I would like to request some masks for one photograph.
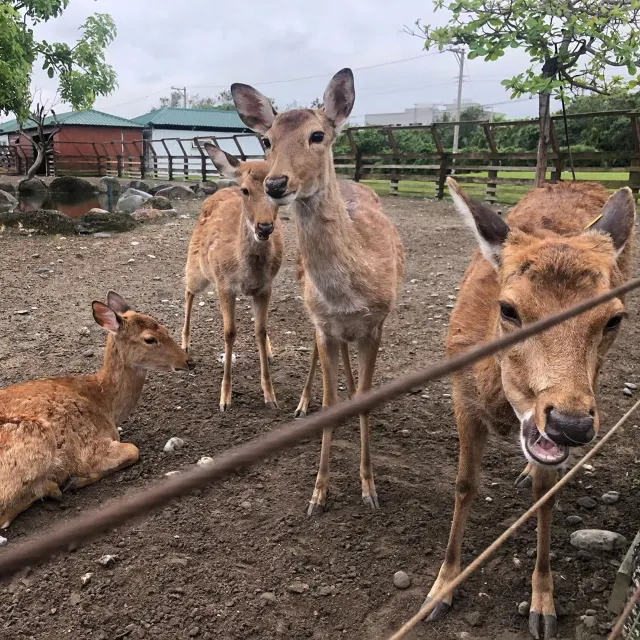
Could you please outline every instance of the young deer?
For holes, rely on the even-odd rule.
[[[522,199],[505,220],[489,208],[468,198],[451,178],[448,183],[456,206],[474,232],[480,247],[465,274],[456,306],[452,313],[446,343],[447,358],[455,356],[482,342],[487,341],[616,287],[629,278],[634,235],[635,204],[631,191],[624,187],[610,197],[600,185],[561,183],[533,190]],[[586,445],[595,438],[599,428],[599,417],[594,394],[599,370],[625,316],[623,299],[617,298],[453,375],[453,397],[460,447],[453,520],[445,558],[430,597],[459,575],[463,530],[478,487],[481,458],[490,429],[503,436],[517,433],[533,482],[533,496],[536,501],[557,482],[557,474],[569,456],[569,448]],[[553,500],[548,501],[538,512],[537,559],[533,575],[529,628],[534,638],[554,638],[557,626],[553,597],[553,581],[550,566],[550,535]],[[451,595],[437,604],[429,619],[436,619],[451,607]]]
[[[103,367],[97,373],[30,381],[0,390],[0,528],[7,528],[14,518],[42,497],[60,498],[60,486],[80,488],[96,482],[106,475],[134,464],[140,455],[134,444],[120,442],[118,427],[129,416],[140,397],[147,373],[151,369],[174,370],[191,370],[195,365],[185,352],[173,341],[164,327],[151,317],[134,312],[125,300],[113,292],[109,292],[107,303],[93,302],[93,314],[97,323],[109,332]]]
[[[204,144],[214,164],[221,174],[238,182],[240,187],[221,190],[205,200],[190,242],[186,267],[185,317],[181,343],[185,350],[189,350],[191,312],[195,295],[204,291],[214,281],[216,285],[224,326],[225,352],[224,369],[219,408],[223,413],[230,407],[232,400],[232,354],[236,333],[235,309],[237,296],[242,294],[252,297],[255,320],[255,335],[260,358],[261,382],[265,405],[270,408],[278,408],[269,367],[272,357],[271,345],[267,332],[268,310],[273,281],[283,262],[284,244],[281,223],[277,217],[278,207],[266,196],[262,185],[267,173],[266,162],[241,162],[212,144]]]
[[[402,277],[404,257],[400,238],[394,226],[382,212],[378,196],[368,187],[350,182],[338,182],[333,165],[332,145],[351,111],[355,100],[353,75],[350,69],[343,69],[334,76],[324,94],[324,109],[296,109],[277,115],[267,98],[250,86],[233,84],[231,90],[239,114],[248,127],[265,135],[269,169],[264,185],[265,191],[276,205],[290,204],[295,213],[301,263],[301,285],[306,306],[316,330],[316,340],[323,376],[323,407],[337,403],[337,376],[340,351],[342,343],[356,342],[359,362],[358,392],[370,390],[384,321],[395,305],[398,284]],[[370,454],[368,414],[361,414],[360,419],[361,443],[360,473],[363,500],[374,509],[379,508]],[[327,427],[323,433],[319,470],[308,513],[320,512],[326,500],[329,476],[329,457],[332,429]],[[303,394],[298,411],[305,412],[308,401]]]

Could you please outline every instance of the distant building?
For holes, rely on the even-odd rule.
[[[446,113],[452,120],[456,115],[456,103],[440,105],[424,104],[415,104],[413,108],[407,108],[403,112],[391,113],[369,114],[365,114],[365,125],[392,126],[421,125],[428,125],[443,118]],[[479,103],[474,102],[470,100],[463,100],[461,106],[461,111],[473,106],[482,107]]]
[[[248,156],[255,155],[263,156],[263,150],[258,140],[241,120],[235,110],[209,109],[198,109],[162,107],[132,119],[139,126],[143,127],[145,141],[151,144],[158,159],[156,164],[160,168],[167,168],[168,161],[160,156],[172,155],[182,158],[186,155],[200,160],[202,156],[193,138],[197,138],[200,144],[208,140],[217,143],[222,149],[235,156],[241,156],[240,150],[232,138],[233,135],[243,136],[238,138],[243,153]],[[147,155],[148,161],[152,161],[153,152],[149,151]],[[183,168],[175,165],[176,174]]]

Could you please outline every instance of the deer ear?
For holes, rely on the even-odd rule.
[[[500,262],[500,252],[510,230],[506,222],[489,207],[470,198],[464,193],[450,176],[447,181],[455,206],[462,215],[466,223],[474,232],[483,256],[497,269]]]
[[[218,147],[211,143],[208,142],[203,145],[211,158],[214,165],[223,177],[236,180],[240,175],[240,161],[233,156],[228,154]]]
[[[238,83],[231,84],[231,92],[233,100],[241,120],[251,129],[256,132],[264,134],[269,130],[274,120],[277,113],[270,101],[261,93],[249,85]]]
[[[635,220],[635,204],[633,194],[629,187],[625,187],[620,189],[611,195],[603,207],[601,216],[589,229],[609,234],[612,240],[617,256],[623,251],[632,234]]]
[[[120,327],[120,322],[116,314],[113,309],[103,303],[95,300],[92,304],[93,316],[97,324],[104,329],[112,333],[116,333]]]
[[[323,99],[325,115],[333,124],[338,131],[346,121],[352,111],[355,101],[355,93],[353,72],[349,68],[345,68],[335,74],[331,80],[324,93]]]
[[[109,291],[107,297],[107,304],[116,314],[121,315],[129,311],[131,311],[131,307],[127,301],[114,291]]]

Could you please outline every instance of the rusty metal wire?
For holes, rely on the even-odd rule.
[[[58,552],[75,548],[103,532],[157,509],[177,498],[229,475],[277,452],[290,447],[329,426],[334,427],[362,412],[369,411],[420,385],[448,375],[591,309],[603,303],[640,287],[640,278],[636,278],[608,292],[569,308],[555,315],[530,324],[490,342],[484,343],[462,354],[397,379],[388,384],[358,396],[348,402],[334,406],[298,422],[293,422],[270,433],[227,451],[213,459],[211,463],[180,475],[164,479],[151,487],[121,498],[104,507],[79,516],[59,525],[46,534],[28,540],[16,547],[10,547],[0,554],[0,579],[5,579],[22,569],[42,562]]]

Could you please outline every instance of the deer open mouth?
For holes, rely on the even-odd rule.
[[[546,465],[555,466],[563,463],[569,457],[569,448],[564,445],[560,445],[552,441],[543,433],[539,431],[533,419],[529,418],[522,423],[522,442],[527,454],[531,457],[533,461],[541,465]]]

